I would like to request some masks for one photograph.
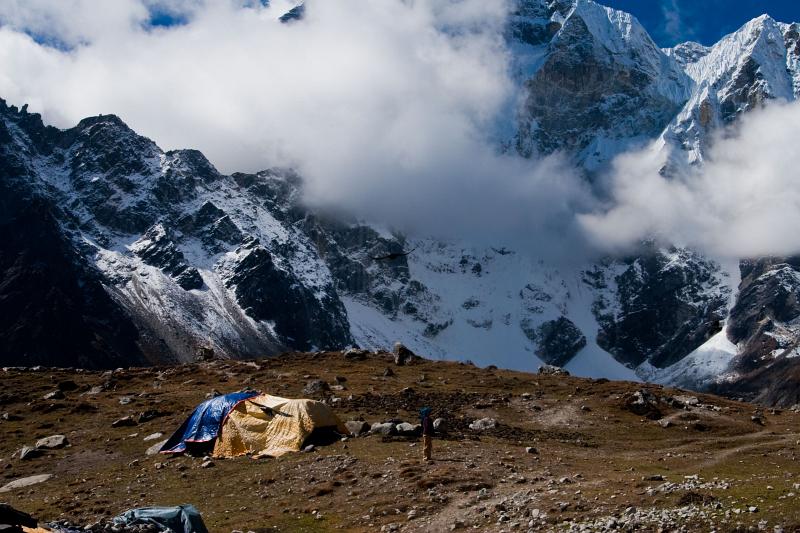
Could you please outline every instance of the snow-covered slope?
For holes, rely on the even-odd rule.
[[[778,23],[766,14],[750,21],[737,31],[725,37],[709,49],[694,43],[685,43],[667,51],[668,55],[677,58],[694,83],[691,97],[663,134],[669,147],[679,152],[674,161],[684,160],[691,164],[702,162],[704,153],[712,139],[714,130],[731,124],[742,114],[772,99],[791,101],[800,96],[800,70],[798,66],[800,51],[798,44],[798,24]]]
[[[375,224],[315,212],[302,205],[302,178],[290,170],[273,169],[254,174],[221,175],[201,153],[189,150],[166,152],[110,115],[89,118],[64,132],[44,125],[38,116],[0,103],[0,226],[8,237],[0,240],[0,335],[0,359],[5,364],[53,364],[102,367],[189,360],[203,347],[223,357],[266,356],[290,349],[388,348],[397,340],[424,355],[530,370],[544,362],[563,366],[580,375],[656,381],[790,403],[800,337],[800,263],[794,257],[742,261],[739,274],[691,251],[644,244],[636,255],[568,266],[554,265],[499,244],[484,246],[394,233]],[[714,131],[770,99],[795,99],[800,88],[798,27],[760,16],[710,48],[690,42],[661,51],[633,16],[586,0],[517,0],[505,31],[519,94],[495,132],[504,149],[527,155],[564,151],[592,178],[619,152],[658,139],[676,164],[700,163]],[[781,391],[770,397],[767,386]]]

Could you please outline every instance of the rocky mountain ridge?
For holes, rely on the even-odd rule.
[[[0,222],[6,236],[0,249],[0,332],[7,341],[0,350],[0,361],[7,365],[52,365],[100,368],[191,360],[199,350],[233,358],[273,355],[289,349],[384,348],[399,340],[421,354],[531,370],[543,362],[563,365],[581,375],[658,381],[788,405],[798,402],[797,328],[800,267],[793,258],[747,259],[737,267],[719,265],[694,252],[646,243],[635,256],[570,267],[551,265],[501,245],[490,247],[395,233],[375,224],[309,210],[302,202],[302,178],[289,169],[271,169],[253,174],[222,175],[199,151],[164,151],[111,114],[88,118],[66,131],[44,125],[39,116],[1,102],[0,111]],[[634,17],[585,0],[575,2],[526,0],[512,13],[506,33],[519,86],[519,107],[508,128],[515,131],[505,146],[526,155],[566,150],[592,177],[618,152],[650,141],[670,152],[673,165],[702,164],[702,153],[713,132],[764,101],[797,97],[797,28],[762,16],[708,49],[693,42],[660,51]],[[414,249],[414,253],[388,260],[374,258]]]

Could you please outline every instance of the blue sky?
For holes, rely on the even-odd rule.
[[[767,13],[777,20],[784,22],[800,22],[800,0],[598,0],[602,4],[629,12],[636,16],[660,46],[668,47],[687,40],[694,40],[706,45],[714,44],[721,37],[735,30],[749,20],[762,14]]]

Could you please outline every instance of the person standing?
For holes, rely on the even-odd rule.
[[[420,411],[422,429],[423,447],[423,457],[425,461],[431,461],[432,447],[433,423],[431,416],[431,407],[423,407]]]

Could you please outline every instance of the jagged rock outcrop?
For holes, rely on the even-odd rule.
[[[570,2],[545,4],[540,1],[521,1],[510,24],[509,38],[524,50],[518,58],[521,89],[521,106],[517,118],[518,129],[514,142],[515,150],[528,157],[538,153],[548,154],[557,151],[568,151],[589,171],[597,170],[614,156],[643,138],[654,138],[665,128],[690,96],[690,80],[675,60],[664,54],[632,15],[605,7],[588,0]],[[526,48],[544,48],[544,58],[529,68],[526,64]]]
[[[536,354],[542,361],[555,366],[562,366],[567,363],[582,349],[586,346],[587,341],[584,335],[571,320],[563,316],[556,319],[548,321],[540,325],[536,331],[537,346]]]
[[[587,273],[587,282],[593,285],[599,294],[593,309],[600,327],[597,339],[599,345],[629,365],[635,366],[646,362],[658,368],[664,368],[678,361],[698,347],[720,330],[726,315],[729,290],[718,265],[686,250],[659,250],[650,248],[640,255]]]

